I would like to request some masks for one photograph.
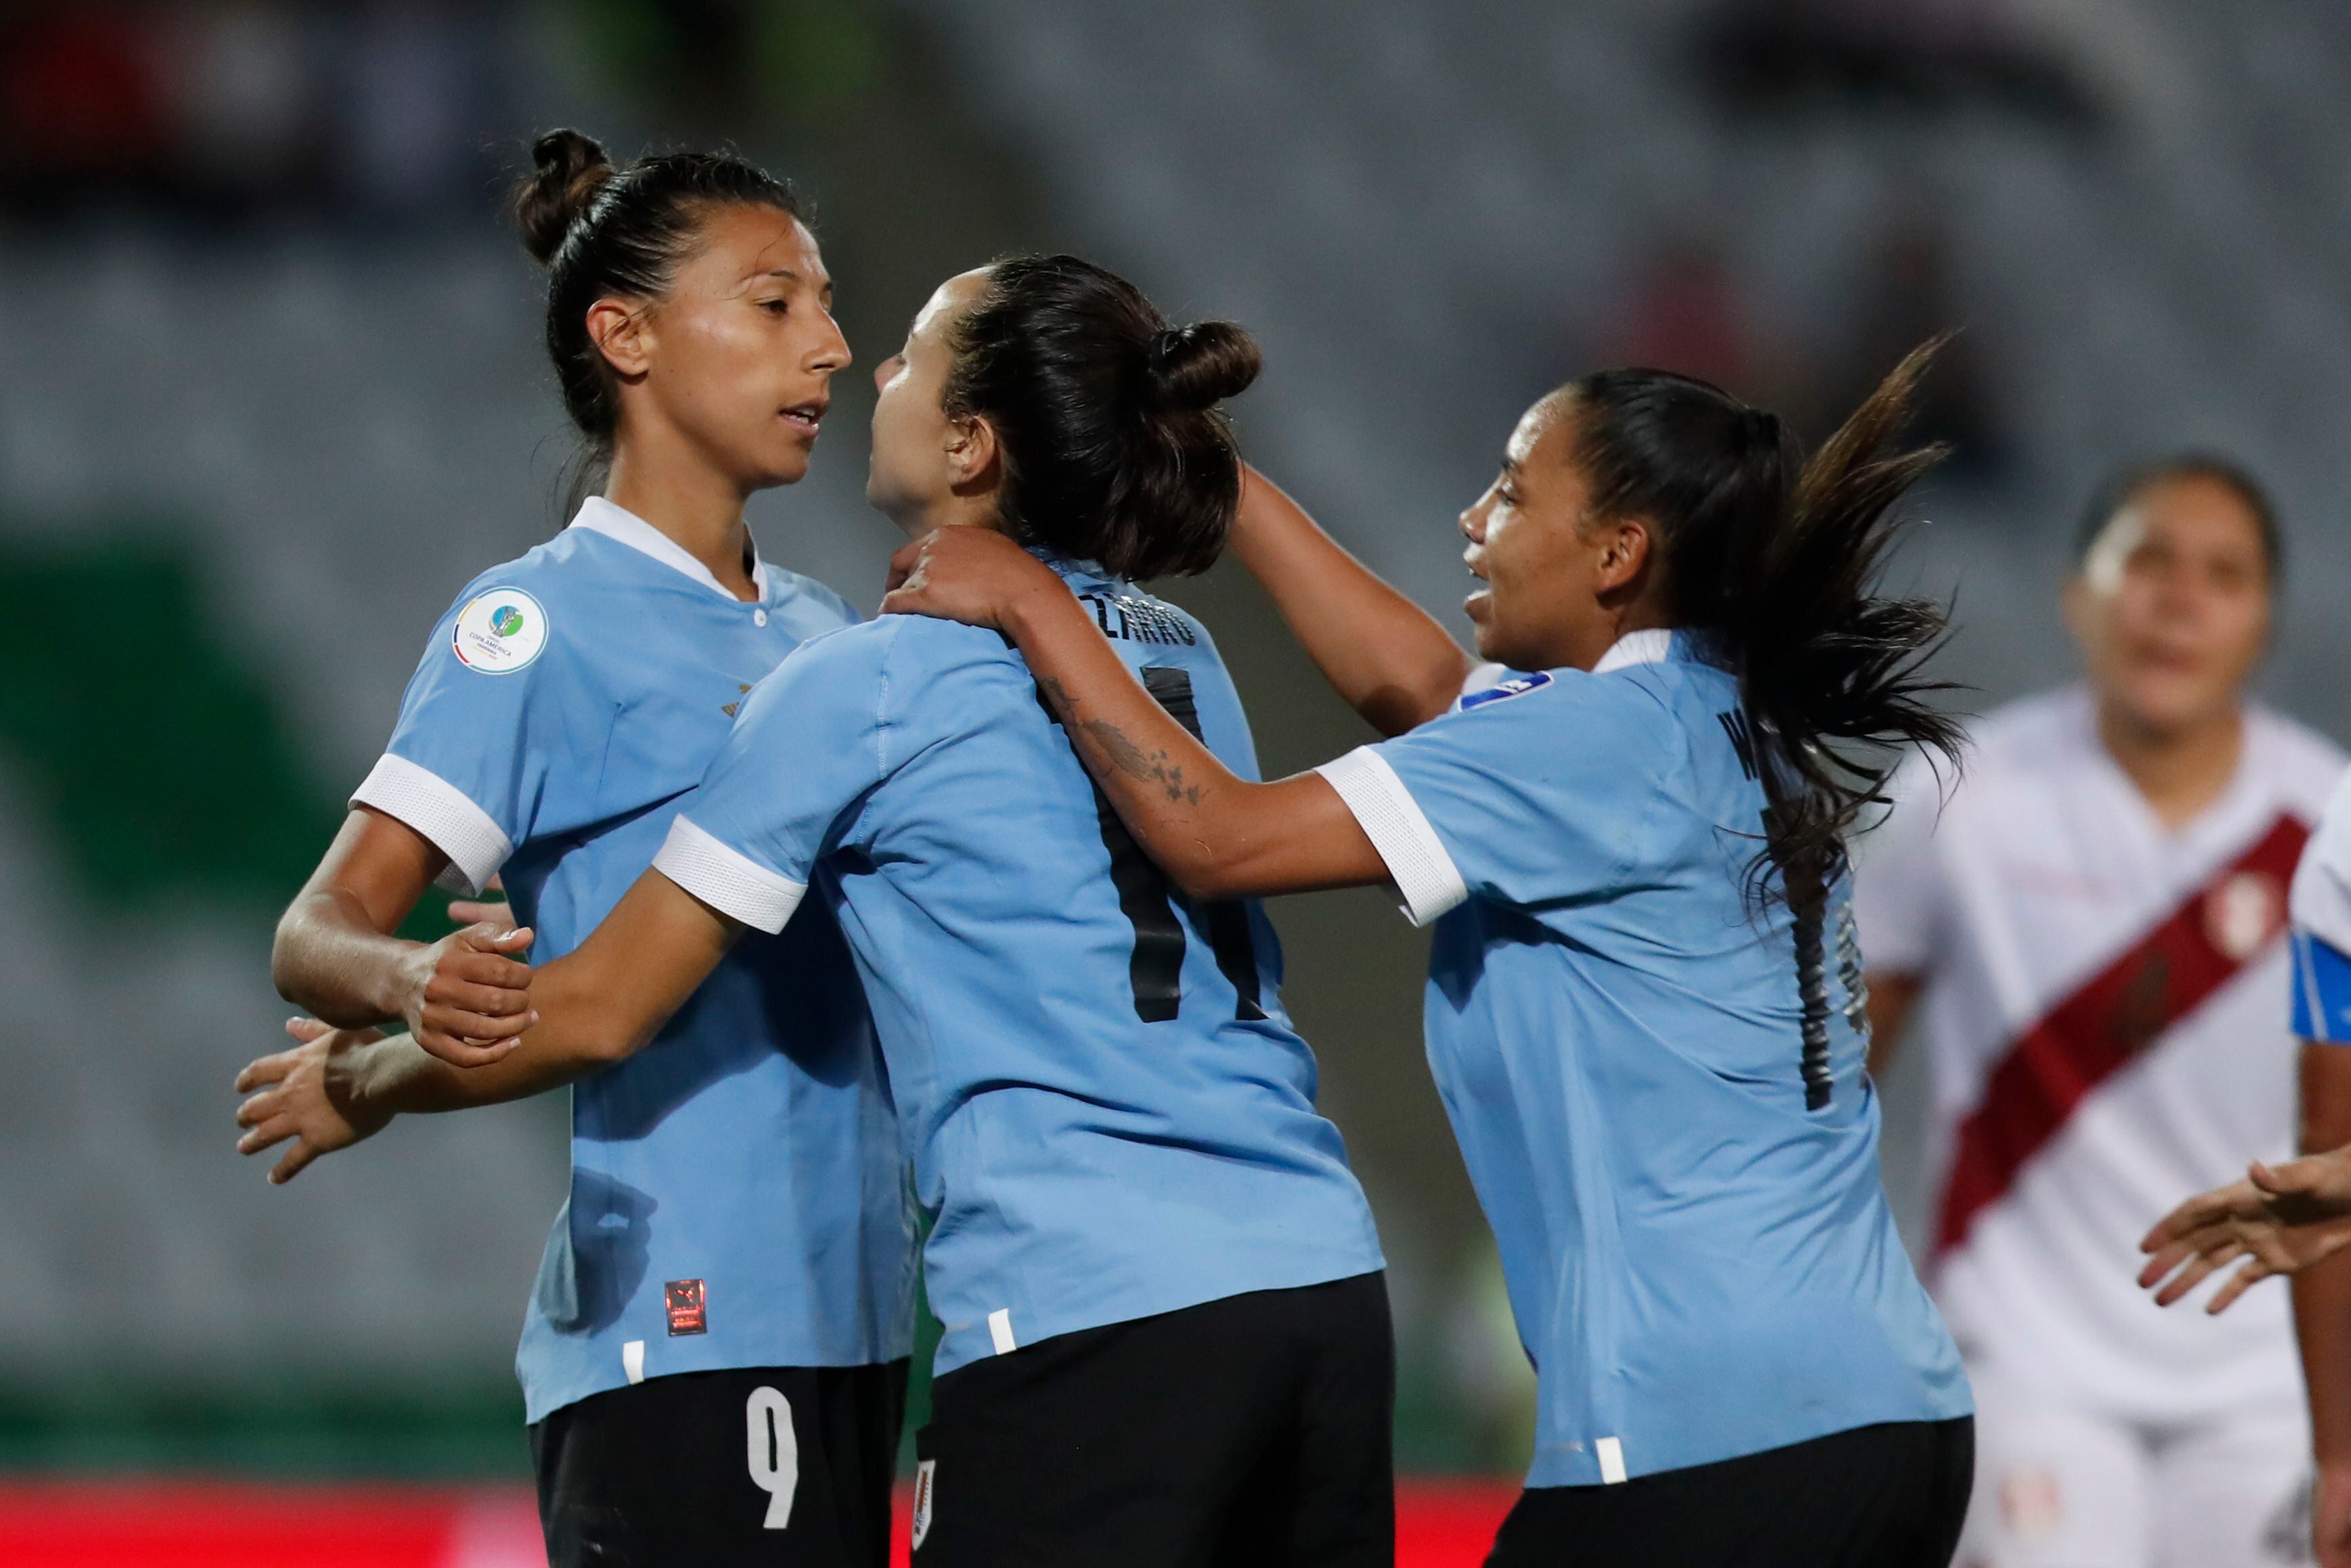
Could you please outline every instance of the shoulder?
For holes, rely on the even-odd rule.
[[[2318,731],[2273,710],[2256,706],[2247,710],[2248,759],[2272,779],[2286,803],[2312,816],[2325,809],[2346,776],[2346,757],[2342,747]]]
[[[487,675],[532,674],[524,685],[539,685],[547,670],[576,663],[578,650],[593,641],[588,629],[609,622],[596,580],[603,575],[564,535],[521,556],[478,572],[463,585],[435,624],[419,674],[444,659],[454,667]]]
[[[1646,773],[1684,754],[1687,747],[1682,730],[1700,701],[1686,678],[1675,671],[1656,674],[1658,665],[1601,675],[1570,667],[1515,675],[1468,696],[1461,704],[1409,733],[1427,743],[1505,755],[1531,769],[1547,771],[1573,759],[1604,766],[1620,776]]]
[[[1018,685],[1025,693],[1031,685],[1024,664],[996,632],[923,616],[887,614],[821,632],[797,647],[760,685],[822,692],[829,704],[864,706],[879,716],[897,715],[934,704],[946,691],[962,695],[983,686]]]
[[[2088,693],[2079,686],[2069,686],[2013,700],[1994,708],[1969,726],[1971,754],[1991,768],[2014,767],[2071,754],[2094,741],[2095,727]]]
[[[818,580],[768,564],[771,597],[779,601],[789,596],[800,601],[814,615],[839,628],[864,622],[865,617],[841,595]]]

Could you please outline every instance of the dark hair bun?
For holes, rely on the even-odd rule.
[[[1151,340],[1148,351],[1151,381],[1163,403],[1182,410],[1205,410],[1248,389],[1259,376],[1262,362],[1259,348],[1245,329],[1229,322],[1209,321],[1161,330]]]
[[[572,226],[615,171],[599,142],[577,131],[561,128],[540,136],[532,146],[534,171],[518,184],[514,199],[514,210],[527,249],[542,266],[551,260]]]

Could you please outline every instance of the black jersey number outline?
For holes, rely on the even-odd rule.
[[[1177,1016],[1181,998],[1181,970],[1187,943],[1178,907],[1179,901],[1207,935],[1218,968],[1238,994],[1238,1019],[1244,1021],[1266,1019],[1248,909],[1241,902],[1229,900],[1195,902],[1185,897],[1141,848],[1098,783],[1093,788],[1100,829],[1122,911],[1134,932],[1129,968],[1132,996],[1137,1017],[1144,1022],[1170,1021]],[[1181,667],[1153,665],[1139,672],[1147,691],[1190,735],[1204,741],[1190,675]]]

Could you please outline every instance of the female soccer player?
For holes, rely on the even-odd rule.
[[[1955,786],[1915,763],[1893,782],[1891,817],[1871,833],[1855,883],[1877,1062],[1917,1016],[1934,1084],[1927,1143],[1937,1197],[1928,1280],[1965,1355],[1977,1404],[1978,1495],[1959,1555],[1985,1568],[2197,1568],[2262,1561],[2300,1532],[2310,1490],[2314,1411],[2321,1454],[2351,1460],[2351,1405],[2305,1405],[2285,1291],[2254,1300],[2221,1323],[2152,1312],[2130,1281],[2141,1232],[2182,1194],[2229,1181],[2248,1155],[2283,1162],[2294,1146],[2298,1065],[2285,1015],[2287,879],[2346,758],[2333,744],[2252,697],[2281,580],[2280,525],[2258,485],[2232,464],[2186,455],[2128,469],[2102,487],[2081,518],[2063,607],[2082,656],[2081,678],[1991,712],[1973,727],[1968,771]],[[2351,1137],[2351,1053],[2319,1046],[2303,1053],[2300,1091],[2305,1125]],[[2340,1300],[2305,1325],[2324,1330],[2351,1309]]]
[[[436,877],[474,892],[500,872],[543,956],[572,949],[634,880],[728,733],[745,691],[803,641],[858,619],[830,590],[760,562],[742,517],[750,494],[802,477],[846,346],[830,314],[830,281],[789,188],[735,157],[682,152],[614,168],[585,136],[560,131],[540,140],[517,208],[527,245],[549,269],[547,337],[567,408],[609,481],[555,539],[474,580],[434,631],[384,757],[355,794],[349,821],[279,926],[274,970],[284,995],[340,1026],[405,1018],[412,1032],[367,1046],[417,1070],[410,1110],[451,1109],[574,1085],[571,1196],[553,1228],[518,1354],[550,1561],[882,1564],[910,1336],[911,1262],[893,1109],[848,952],[823,915],[741,945],[686,1000],[650,1050],[625,1061],[587,1052],[559,1062],[516,1052],[530,971],[511,956],[532,938],[484,924],[424,946],[389,935]],[[303,1119],[300,1096],[365,1038],[334,1035],[254,1065],[243,1078],[246,1153],[298,1136],[272,1179],[380,1127],[383,1118]]]
[[[1165,717],[1064,585],[1004,540],[953,530],[906,549],[887,608],[956,616],[1012,637],[1123,821],[1188,896],[1198,901],[1389,881],[1416,921],[1439,920],[1427,1003],[1430,1059],[1502,1252],[1516,1315],[1540,1375],[1538,1455],[1490,1563],[1943,1564],[1960,1529],[1970,1474],[1970,1398],[1956,1351],[1905,1259],[1882,1193],[1841,835],[1890,766],[1870,742],[1956,743],[1951,723],[1921,705],[1914,665],[1942,625],[1932,606],[1878,599],[1870,587],[1894,501],[1933,455],[1886,453],[1923,361],[1915,355],[1808,465],[1779,421],[1698,382],[1645,371],[1595,373],[1545,397],[1520,422],[1497,481],[1463,517],[1479,652],[1522,673],[1454,703],[1468,662],[1436,625],[1290,511],[1287,527],[1242,546],[1253,568],[1287,563],[1270,585],[1322,666],[1391,740],[1280,783],[1253,783]]]
[[[1376,1234],[1334,1128],[1314,1111],[1314,1060],[1282,1014],[1274,934],[1253,904],[1180,895],[1119,826],[1018,654],[992,632],[901,615],[813,640],[762,683],[649,871],[574,955],[538,971],[517,1057],[633,1051],[727,953],[738,932],[792,930],[807,904],[837,913],[864,978],[931,1228],[925,1257],[929,1298],[944,1325],[917,1484],[914,1542],[923,1564],[1388,1564],[1393,1559],[1392,1344]],[[1173,329],[1131,285],[1075,257],[1007,260],[944,284],[878,378],[869,498],[908,531],[997,532],[1083,612],[1175,723],[1244,777],[1255,774],[1251,739],[1227,672],[1197,622],[1134,588],[1133,578],[1205,569],[1222,549],[1241,485],[1238,458],[1217,405],[1254,380],[1258,350],[1238,329],[1217,322]],[[336,1063],[337,1113],[364,1120],[407,1107],[422,1054],[360,1045]],[[760,1158],[738,1139],[713,1157]]]

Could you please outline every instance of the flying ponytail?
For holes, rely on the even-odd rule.
[[[1674,623],[1701,636],[1735,675],[1761,754],[1759,769],[1769,803],[1755,873],[1759,894],[1783,897],[1802,924],[1812,924],[1845,859],[1844,838],[1866,805],[1884,799],[1886,784],[1907,748],[1924,748],[1957,764],[1964,735],[1958,721],[1926,700],[1951,684],[1926,677],[1921,666],[1949,634],[1945,609],[1931,601],[1882,595],[1879,581],[1886,553],[1904,528],[1896,502],[1944,455],[1941,446],[1899,447],[1919,381],[1943,340],[1915,349],[1809,460],[1782,421],[1698,380],[1655,371],[1609,370],[1572,383],[1577,444],[1598,516],[1640,517],[1657,532],[1666,612]]]

